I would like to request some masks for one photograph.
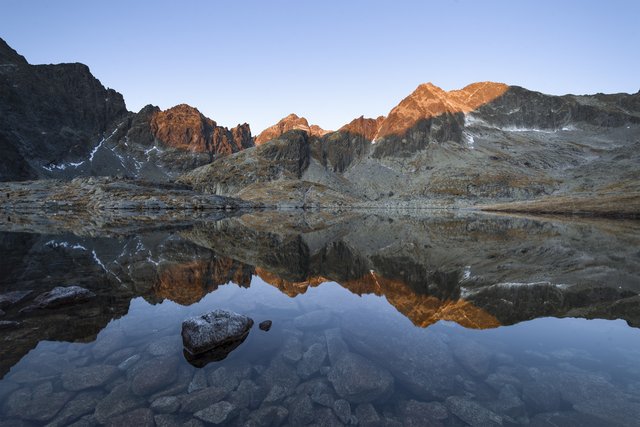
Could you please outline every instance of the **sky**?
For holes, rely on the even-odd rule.
[[[186,102],[225,127],[248,121],[254,134],[293,112],[326,129],[336,129],[360,115],[371,117],[386,114],[421,83],[430,82],[449,91],[477,81],[498,81],[550,94],[613,92],[636,93],[640,88],[640,1],[540,0],[469,0],[411,1],[345,0],[301,1],[268,0],[246,1],[173,1],[0,0],[0,36],[33,64],[71,62],[86,63],[101,82],[123,94],[129,110],[136,111],[150,103],[164,109]]]

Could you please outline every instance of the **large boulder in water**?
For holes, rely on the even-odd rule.
[[[222,346],[226,346],[231,343],[244,340],[253,324],[253,320],[249,317],[232,312],[223,310],[215,310],[215,311],[185,320],[182,325],[182,334],[183,344],[186,350],[192,355],[196,355],[210,351]]]

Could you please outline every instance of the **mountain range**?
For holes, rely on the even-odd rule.
[[[638,216],[640,208],[640,93],[553,96],[502,83],[484,82],[471,84],[459,90],[446,91],[430,83],[421,84],[386,115],[376,118],[359,117],[335,131],[325,130],[292,113],[254,137],[246,122],[228,130],[185,103],[163,111],[149,104],[137,113],[128,112],[122,94],[104,87],[83,64],[31,65],[0,38],[0,181],[61,180],[60,187],[75,177],[106,176],[113,180],[132,180],[171,185],[202,195],[228,196],[265,206],[294,207],[330,206],[387,207],[479,207],[492,210],[579,213]],[[3,183],[9,194],[15,187]]]

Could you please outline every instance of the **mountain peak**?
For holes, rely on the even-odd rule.
[[[294,113],[291,113],[279,121],[274,125],[265,129],[256,137],[255,142],[256,146],[262,144],[270,140],[274,139],[291,130],[302,130],[314,136],[321,136],[329,132],[316,125],[310,125],[305,117],[300,117]]]
[[[497,98],[506,92],[509,86],[503,83],[485,82],[477,82],[458,90],[446,91],[431,83],[425,83],[420,85],[408,96],[401,101],[396,107],[392,109],[387,118],[381,125],[376,138],[392,135],[401,135],[420,121],[446,114],[468,113]]]

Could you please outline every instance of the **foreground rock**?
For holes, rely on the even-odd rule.
[[[185,320],[182,325],[182,334],[183,344],[186,350],[193,355],[198,355],[213,350],[217,347],[222,346],[231,342],[241,340],[246,337],[254,323],[252,319],[246,316],[223,310],[215,310],[215,311],[196,317]]]
[[[57,287],[48,292],[41,294],[35,298],[32,304],[24,308],[21,312],[28,312],[39,309],[56,308],[62,306],[76,304],[87,301],[96,295],[92,292],[79,286],[69,286],[67,287]]]

